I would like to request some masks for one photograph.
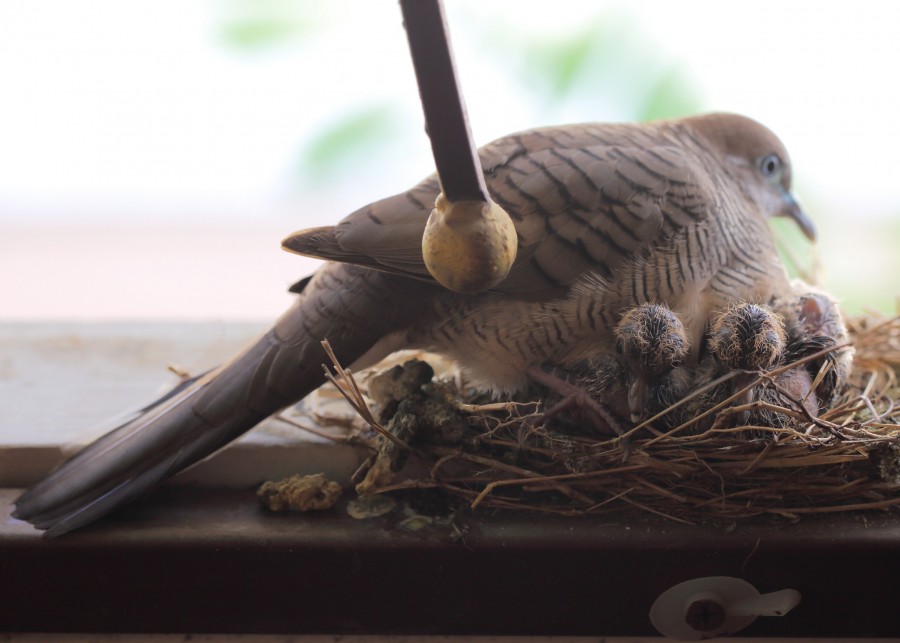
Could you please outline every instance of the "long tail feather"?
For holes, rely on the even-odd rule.
[[[287,403],[280,396],[270,395],[258,396],[249,407],[245,397],[235,390],[258,371],[247,368],[248,364],[266,362],[263,353],[273,351],[268,336],[263,338],[236,360],[221,370],[210,372],[174,394],[168,393],[147,408],[137,417],[96,440],[23,495],[17,500],[14,516],[31,522],[51,535],[58,535],[92,522],[113,509],[138,497],[167,477],[217,450]],[[215,417],[209,418],[197,413],[198,404],[205,399],[219,404]],[[313,380],[309,386],[317,385],[319,380]]]
[[[303,287],[294,307],[279,319],[275,326],[231,362],[181,385],[85,448],[18,499],[14,516],[31,522],[51,537],[83,526],[144,494],[168,477],[220,449],[270,415],[304,397],[324,381],[322,339],[331,339],[342,362],[348,364],[362,358],[378,359],[382,339],[411,321],[410,311],[397,302],[411,302],[421,312],[422,298],[410,297],[409,288],[428,288],[401,278],[351,266],[330,264]]]

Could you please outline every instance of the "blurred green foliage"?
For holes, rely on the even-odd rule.
[[[638,120],[651,120],[681,116],[697,113],[702,110],[702,104],[685,73],[680,66],[674,65],[660,71],[649,85],[642,109],[638,116]]]
[[[818,283],[823,277],[819,263],[815,244],[808,240],[795,222],[788,218],[779,218],[771,219],[770,225],[774,233],[780,257],[792,278],[800,278],[809,283]]]
[[[228,45],[247,49],[264,47],[290,39],[305,32],[305,26],[297,23],[289,23],[278,20],[256,19],[258,20],[242,20],[222,25],[220,32],[222,38]]]
[[[619,9],[595,11],[587,15],[584,26],[568,33],[548,35],[518,32],[502,21],[490,21],[479,28],[485,51],[502,60],[516,75],[520,83],[532,93],[537,104],[542,105],[548,118],[570,105],[596,105],[599,113],[606,111],[619,120],[640,121],[681,116],[699,111],[703,105],[698,91],[681,64],[670,60],[668,54],[657,46],[632,14]],[[477,21],[477,13],[470,14]]]
[[[324,126],[303,150],[300,168],[306,182],[320,186],[332,179],[378,158],[379,150],[402,131],[403,125],[397,108],[392,105],[379,104],[366,106],[343,115],[333,122]]]
[[[219,19],[216,28],[216,37],[226,47],[245,52],[256,51],[300,41],[305,37],[324,31],[327,27],[327,21],[315,3],[304,0],[219,0]]]
[[[508,56],[515,55],[522,81],[532,81],[541,86],[539,91],[551,100],[559,101],[579,92],[579,87],[583,86],[581,80],[598,62],[602,65],[607,57],[610,49],[615,50],[615,46],[608,41],[598,38],[597,27],[593,26],[570,37],[545,41],[525,41],[508,34],[504,40],[502,53]]]
[[[581,120],[645,120],[678,116],[697,111],[703,106],[685,71],[654,46],[633,16],[626,11],[589,9],[584,27],[574,32],[549,36],[521,32],[487,11],[471,10],[465,13],[467,32],[474,33],[482,54],[492,59],[501,70],[508,70],[541,113],[539,125],[568,120],[571,105],[588,105],[579,111],[595,115]],[[319,134],[307,142],[298,167],[304,189],[327,188],[383,153],[391,142],[404,135],[403,114],[408,113],[408,105],[386,104],[349,107],[338,120],[322,124]],[[251,53],[279,46],[299,44],[308,36],[327,37],[331,16],[317,3],[304,0],[220,0],[221,19],[217,30],[220,42],[237,52]]]
[[[831,213],[825,220],[831,223],[831,228],[825,231],[821,253],[824,274],[823,285],[827,290],[839,296],[843,309],[850,314],[859,314],[875,311],[890,315],[900,314],[900,293],[896,271],[898,251],[900,247],[900,215],[890,220],[872,221],[865,225],[847,218],[845,213]]]
[[[804,207],[816,222],[818,235],[815,243],[808,241],[794,222],[785,218],[774,218],[770,224],[773,229],[781,258],[791,277],[797,277],[823,288],[838,297],[845,314],[856,315],[877,311],[886,314],[900,314],[900,301],[897,294],[896,277],[888,268],[896,263],[897,250],[900,246],[900,215],[894,221],[881,221],[871,226],[847,225],[847,220],[840,213],[828,211],[827,205],[813,202]]]

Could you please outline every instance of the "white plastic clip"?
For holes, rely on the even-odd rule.
[[[660,595],[651,608],[650,619],[655,628],[663,635],[677,640],[700,640],[733,634],[745,628],[760,616],[783,616],[800,603],[801,597],[797,590],[786,589],[761,595],[750,583],[738,578],[720,576],[698,578],[675,585]]]

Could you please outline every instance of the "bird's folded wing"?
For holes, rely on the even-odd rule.
[[[690,147],[650,129],[646,135],[634,135],[635,130],[601,125],[540,129],[501,139],[479,150],[490,195],[513,219],[519,238],[518,257],[508,277],[496,290],[518,294],[565,286],[589,269],[610,275],[621,261],[649,249],[653,243],[683,227],[705,218],[716,208],[712,182],[701,159],[690,153]],[[432,280],[422,260],[421,237],[439,189],[438,179],[433,175],[408,192],[380,200],[351,214],[335,226],[299,232],[284,240],[287,250],[330,260],[347,262],[425,280]]]

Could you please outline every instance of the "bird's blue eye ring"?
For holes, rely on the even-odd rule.
[[[778,174],[782,167],[782,162],[780,158],[777,154],[770,154],[763,157],[761,157],[758,163],[761,171],[766,177],[772,177]]]

